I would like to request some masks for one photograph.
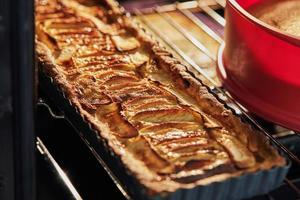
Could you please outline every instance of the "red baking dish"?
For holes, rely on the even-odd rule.
[[[227,90],[243,105],[250,111],[257,114],[262,117],[289,128],[300,131],[300,38],[286,33],[259,20],[246,11],[251,6],[256,5],[265,0],[227,0],[225,12],[226,23],[225,30],[225,44],[220,47],[218,58],[218,73],[222,80]]]

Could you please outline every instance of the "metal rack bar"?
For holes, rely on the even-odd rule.
[[[208,15],[220,24],[220,25],[225,26],[225,19],[222,17],[214,10],[208,6],[202,3],[200,3],[201,2],[203,1],[199,1],[199,5],[199,6],[201,9],[202,10]]]
[[[225,8],[226,4],[226,0],[215,0],[216,2],[217,3],[224,8]]]
[[[187,10],[183,10],[178,8],[177,10],[191,21],[201,29],[203,30],[216,41],[221,44],[223,41],[215,32],[204,23],[191,12],[192,11]]]
[[[286,131],[279,132],[274,135],[275,138],[280,138],[288,136],[295,135],[297,135],[299,138],[300,136],[299,136],[296,134],[295,133],[295,132],[290,130],[286,130]]]
[[[286,180],[284,180],[286,184],[290,187],[297,193],[298,197],[300,197],[300,189],[290,180],[286,178],[284,179]]]
[[[136,10],[135,12],[137,16],[139,16],[142,22],[152,31],[159,37],[173,50],[181,57],[190,65],[195,69],[201,73],[205,78],[215,85],[217,85],[217,83],[212,79],[208,76],[206,74],[201,67],[194,62],[189,56],[182,51],[173,43],[172,43],[170,39],[158,31],[151,23],[151,22],[142,15],[140,11]]]
[[[123,184],[121,183],[117,177],[109,167],[106,163],[100,156],[94,148],[90,145],[88,140],[84,137],[82,133],[79,134],[79,135],[82,140],[90,150],[97,160],[101,165],[107,173],[116,186],[122,194],[126,200],[133,200],[133,199],[128,192],[123,188],[125,188]],[[73,123],[69,121],[71,125]]]
[[[228,92],[225,91],[217,86],[216,82],[206,75],[204,71],[188,56],[183,52],[171,41],[165,36],[158,31],[143,15],[140,11],[136,10],[136,13],[140,18],[144,24],[148,27],[156,34],[167,44],[176,52],[189,64],[197,70],[215,87],[216,91],[217,91],[225,96],[230,102],[235,104],[237,107],[249,121],[255,125],[271,142],[277,146],[284,152],[296,163],[300,165],[300,159],[287,148],[279,141],[273,136],[269,133],[254,119],[248,115],[246,110],[242,107],[230,96]],[[190,38],[186,36],[190,34],[184,29],[180,28],[177,27],[177,30],[183,35],[187,38]],[[169,20],[165,20],[170,23],[170,25],[174,26],[174,19],[173,21]],[[156,7],[155,11],[158,11],[162,12],[163,11],[159,8],[161,7]],[[219,4],[221,2],[218,0],[217,0]],[[205,29],[202,30],[206,31]],[[194,41],[193,44],[195,45]]]
[[[165,12],[161,12],[159,9],[159,7],[158,6],[155,10],[156,13],[158,14],[173,27],[178,31],[188,40],[196,47],[210,58],[215,61],[216,61],[216,57],[198,40],[192,35],[188,32],[187,32],[185,28],[184,28],[171,17],[170,16],[170,15]]]
[[[69,191],[72,195],[74,199],[79,200],[83,200],[79,193],[77,191],[68,177],[61,168],[53,157],[48,150],[42,141],[39,137],[37,137],[36,146],[39,153],[49,160],[49,162],[55,170],[56,172],[62,180],[65,185],[68,189]]]
[[[39,100],[38,98],[37,105],[39,106],[43,106],[47,108],[49,112],[49,113],[53,118],[58,119],[65,119],[65,117],[63,113],[56,114],[53,110],[44,100],[40,98]]]
[[[268,199],[271,200],[276,200],[269,194],[267,194]]]
[[[195,0],[190,0],[192,1],[180,2],[172,3],[164,5],[161,5],[160,8],[163,12],[167,12],[174,11],[178,8],[181,9],[199,9],[198,2]],[[218,3],[214,0],[201,0],[203,4],[208,5],[206,6],[216,7],[220,7],[220,4]],[[151,8],[146,8],[138,10],[141,11],[143,13],[153,13],[154,10],[153,7],[149,7]]]

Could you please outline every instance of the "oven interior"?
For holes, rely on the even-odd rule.
[[[210,90],[223,101],[239,115],[264,133],[271,143],[281,149],[292,162],[292,167],[284,183],[277,189],[267,194],[252,199],[255,200],[300,199],[300,177],[299,164],[300,148],[298,144],[300,140],[299,134],[294,131],[284,128],[253,115],[235,101],[223,87],[216,73],[218,50],[223,41],[225,21],[224,16],[225,0],[210,0],[173,2],[164,0],[138,1],[119,1],[131,15],[134,20],[149,33],[153,35],[176,56],[184,62],[193,73],[200,74],[201,81],[209,86]],[[126,190],[128,189],[101,156],[80,130],[77,125],[66,117],[66,111],[62,107],[53,102],[53,98],[47,89],[47,84],[51,84],[51,80],[37,72],[38,79],[37,90],[37,101],[35,121],[37,138],[36,142],[37,148],[36,158],[37,168],[37,199],[101,199],[101,197],[109,196],[113,199],[130,199],[135,198]]]

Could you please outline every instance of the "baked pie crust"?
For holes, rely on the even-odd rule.
[[[116,155],[118,155],[128,170],[153,194],[163,192],[172,192],[180,188],[191,188],[197,185],[203,185],[260,170],[267,170],[273,167],[285,165],[285,161],[260,133],[252,129],[249,125],[244,123],[214,97],[200,81],[177,59],[129,18],[115,1],[105,0],[99,5],[87,0],[36,0],[36,49],[39,61],[44,71],[53,78],[82,116],[98,130],[101,137],[106,139]]]

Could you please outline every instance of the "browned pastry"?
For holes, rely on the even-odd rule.
[[[171,192],[179,188],[190,188],[196,185],[205,185],[215,181],[221,181],[231,177],[239,176],[245,173],[284,165],[285,161],[265,140],[261,135],[242,122],[229,110],[224,107],[179,61],[150,37],[127,16],[122,11],[114,1],[104,0],[100,6],[90,1],[56,0],[38,0],[36,4],[36,44],[38,57],[44,71],[54,78],[56,82],[64,91],[72,103],[79,111],[82,116],[98,130],[102,138],[106,139],[113,150],[121,159],[124,164],[151,193],[166,192]]]

